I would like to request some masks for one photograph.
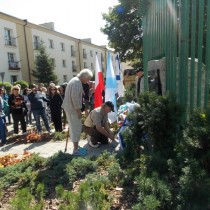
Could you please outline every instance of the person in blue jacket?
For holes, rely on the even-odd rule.
[[[6,143],[6,134],[5,119],[4,121],[5,115],[3,111],[3,107],[4,109],[3,104],[3,100],[1,96],[0,97],[0,132],[1,146],[5,145]]]
[[[38,89],[38,87],[33,87],[31,92],[28,96],[28,100],[30,101],[31,105],[31,112],[33,113],[35,121],[36,121],[36,125],[38,134],[41,134],[42,132],[42,128],[40,122],[40,115],[44,123],[46,129],[49,133],[51,132],[50,129],[49,124],[45,110],[44,101],[47,102],[49,102],[49,98],[48,100]]]

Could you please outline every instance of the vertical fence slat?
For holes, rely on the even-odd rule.
[[[195,44],[196,24],[197,15],[196,10],[197,7],[195,6],[197,5],[196,0],[192,0],[191,17],[191,67],[190,72],[191,72],[190,89],[190,110],[191,112],[194,108],[194,104],[195,96],[194,98],[195,90],[194,92],[195,88]]]
[[[144,90],[147,91],[148,91],[148,87],[147,80],[146,78],[148,77],[148,73],[147,69],[148,65],[148,43],[147,39],[148,40],[147,36],[148,34],[148,30],[147,26],[148,22],[147,23],[147,18],[144,18],[142,24],[143,24],[143,28],[144,36],[145,36],[143,40],[143,53],[144,51],[143,57],[143,61],[144,77]]]
[[[203,28],[204,10],[204,0],[199,0],[199,18],[198,23],[199,21],[198,36],[198,61],[197,78],[197,107],[201,108],[201,93],[202,71],[202,57],[203,39]]]
[[[205,101],[204,108],[207,108],[208,104],[209,96],[209,86],[210,70],[210,0],[208,0],[207,7],[207,24],[206,41],[206,70],[205,91]]]

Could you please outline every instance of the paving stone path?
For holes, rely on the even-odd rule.
[[[0,156],[6,155],[9,154],[16,154],[20,155],[24,153],[24,151],[27,151],[31,153],[38,153],[40,156],[45,157],[49,157],[60,151],[65,152],[66,140],[59,141],[55,141],[51,140],[52,141],[43,141],[32,143],[27,143],[19,141],[20,142],[12,142],[0,147]],[[98,148],[91,148],[88,144],[87,140],[86,139],[84,140],[80,140],[79,145],[79,146],[87,149],[87,156],[96,156],[100,155],[103,151],[107,150],[108,152],[113,153],[117,152],[119,150],[119,146],[117,142],[112,142],[107,145],[102,145]],[[70,139],[69,139],[66,153],[72,154],[73,150],[73,145]],[[7,125],[8,131],[11,135],[13,129],[13,125],[9,125],[8,127]]]

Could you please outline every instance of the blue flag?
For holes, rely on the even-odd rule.
[[[112,123],[116,121],[117,119],[117,108],[116,103],[117,85],[116,76],[114,71],[111,59],[110,53],[108,50],[107,63],[106,79],[105,96],[105,102],[107,101],[111,101],[114,105],[115,109],[115,112],[112,112],[108,115],[110,123]]]

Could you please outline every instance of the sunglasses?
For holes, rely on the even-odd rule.
[[[14,90],[18,90],[19,92],[19,89],[12,89]]]

